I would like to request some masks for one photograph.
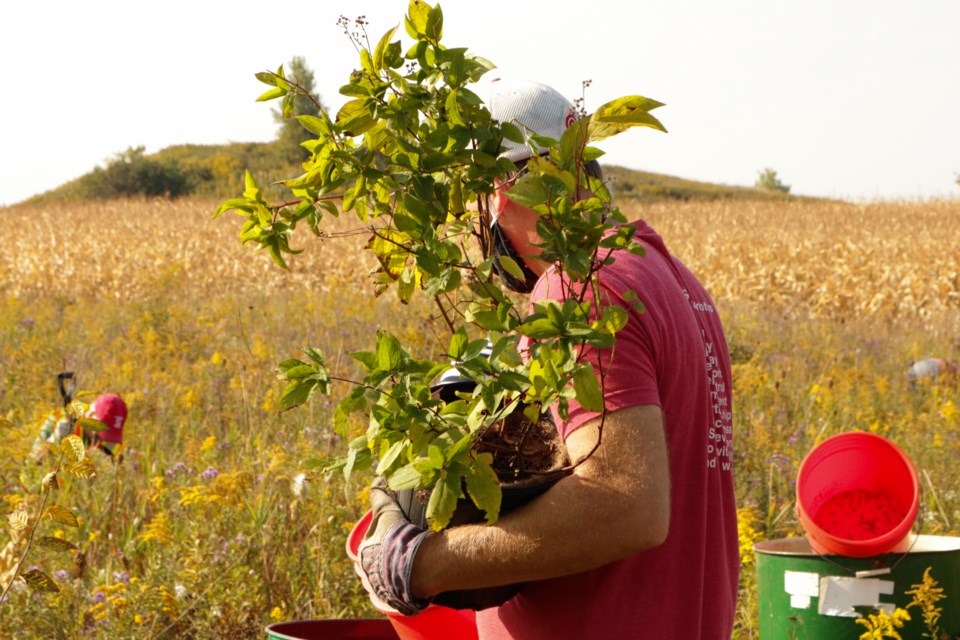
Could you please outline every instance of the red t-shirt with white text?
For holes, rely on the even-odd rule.
[[[739,558],[732,464],[731,376],[728,351],[718,312],[706,291],[688,269],[668,253],[660,236],[644,223],[638,221],[636,238],[646,248],[646,257],[618,251],[615,262],[601,269],[601,294],[606,302],[624,306],[630,316],[626,327],[619,332],[612,361],[608,350],[603,352],[606,409],[612,411],[636,405],[656,404],[662,409],[669,456],[671,489],[671,518],[668,537],[662,546],[585,573],[526,584],[517,596],[499,608],[477,612],[478,629],[482,640],[592,639],[729,640],[732,632],[738,586]],[[551,270],[540,279],[531,300],[562,299],[560,277]],[[572,403],[567,422],[558,424],[563,437],[597,416]],[[646,308],[641,314],[622,295],[633,290]],[[584,526],[615,527],[616,522],[584,522]]]

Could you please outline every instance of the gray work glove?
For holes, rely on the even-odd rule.
[[[404,615],[416,615],[431,603],[426,599],[415,599],[411,592],[412,571],[415,555],[424,538],[428,535],[428,531],[411,523],[406,517],[396,501],[381,484],[375,484],[370,491],[370,501],[373,514],[369,529],[359,547],[358,560],[354,567],[367,591],[376,599]]]
[[[468,609],[477,611],[499,606],[514,597],[520,591],[521,583],[495,587],[441,592],[432,598],[432,604],[460,610]],[[418,495],[417,490],[403,490],[395,492],[395,501],[407,519],[422,528],[426,528],[426,498]],[[466,503],[458,507],[458,515],[453,516],[463,524],[482,521],[482,513],[473,507],[472,503]]]

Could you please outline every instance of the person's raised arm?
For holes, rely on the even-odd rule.
[[[670,515],[670,487],[667,450],[662,415],[658,406],[640,405],[608,413],[603,424],[601,444],[591,456],[532,503],[501,518],[495,525],[470,525],[455,527],[424,538],[413,564],[412,593],[422,599],[444,591],[481,588],[550,578],[589,570],[662,544],[667,534]],[[596,418],[568,436],[566,444],[571,460],[587,457],[597,441],[600,419]]]

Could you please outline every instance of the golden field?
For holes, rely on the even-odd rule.
[[[5,516],[34,501],[44,468],[24,462],[41,420],[58,402],[55,373],[73,369],[84,391],[121,393],[131,406],[123,462],[116,466],[100,458],[95,481],[73,480],[53,497],[82,518],[77,528],[44,520],[40,533],[69,540],[85,554],[86,566],[79,570],[72,554],[34,548],[25,564],[52,575],[61,592],[34,598],[24,589],[12,588],[0,610],[0,637],[260,638],[273,621],[373,615],[342,551],[346,533],[364,509],[363,487],[334,477],[302,482],[297,462],[340,447],[328,426],[336,396],[280,415],[274,365],[308,345],[320,347],[345,378],[351,371],[346,353],[371,347],[374,330],[387,327],[413,348],[436,349],[428,303],[418,299],[405,307],[390,297],[374,298],[364,278],[372,266],[354,222],[338,221],[333,228],[346,236],[324,241],[302,234],[292,244],[306,249],[285,272],[238,242],[238,218],[211,219],[216,201],[158,200],[0,208],[6,231],[0,262],[0,427],[3,431],[0,496]],[[623,203],[627,217],[646,219],[704,282],[723,314],[734,364],[736,468],[744,566],[737,639],[756,638],[756,588],[750,544],[758,539],[802,534],[793,511],[793,480],[806,451],[828,435],[851,430],[873,430],[900,443],[921,470],[925,504],[924,533],[960,533],[960,481],[954,465],[960,447],[960,393],[955,385],[931,385],[911,391],[903,375],[910,362],[924,356],[960,359],[960,201],[856,204],[800,200],[781,202]]]

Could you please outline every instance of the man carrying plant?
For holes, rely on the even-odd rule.
[[[617,336],[615,349],[583,350],[581,358],[591,362],[602,380],[605,413],[590,412],[572,402],[567,420],[554,416],[575,469],[533,502],[500,518],[494,525],[465,525],[429,533],[410,523],[386,491],[371,491],[374,519],[360,550],[359,574],[372,595],[409,616],[423,610],[438,593],[522,584],[517,595],[499,606],[477,612],[480,639],[615,638],[728,639],[732,632],[738,586],[739,559],[732,462],[731,378],[728,352],[718,310],[701,284],[667,249],[661,237],[644,222],[637,222],[635,239],[646,249],[645,257],[619,250],[599,271],[598,303],[623,307],[629,319]],[[490,203],[495,254],[511,256],[526,276],[503,278],[512,289],[531,292],[531,301],[562,300],[581,292],[566,279],[562,270],[540,258],[539,214],[511,200],[509,180],[498,187]],[[485,102],[494,118],[556,141],[576,118],[575,107],[549,86],[501,80],[492,82]],[[503,155],[519,165],[531,157],[531,148],[507,142]]]

